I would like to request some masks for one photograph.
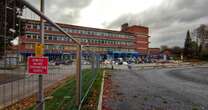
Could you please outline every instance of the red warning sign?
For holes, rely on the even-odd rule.
[[[48,74],[48,58],[46,57],[28,57],[28,73],[31,74]]]

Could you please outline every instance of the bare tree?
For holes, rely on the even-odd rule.
[[[204,51],[207,50],[208,46],[208,26],[204,24],[201,25],[195,30],[197,38],[198,42],[199,40],[199,44],[200,46],[198,47],[202,47],[198,50]]]

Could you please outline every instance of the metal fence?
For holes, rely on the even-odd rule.
[[[0,105],[1,109],[2,109],[9,106],[14,104],[19,101],[23,99],[37,94],[38,90],[38,75],[31,75],[27,73],[27,68],[26,63],[20,63],[13,68],[0,69],[0,74],[1,78],[0,83]],[[99,56],[92,52],[85,52],[85,54],[89,54],[82,57],[81,64],[82,69],[81,70],[81,100],[82,103],[86,98],[95,79],[97,75],[99,66]],[[43,79],[43,84],[45,89],[51,87],[55,85],[62,80],[66,79],[68,77],[74,77],[75,73],[75,61],[71,64],[67,65],[63,64],[57,65],[49,65],[49,72],[48,74],[43,76],[44,80]],[[25,109],[23,105],[19,105],[15,106],[15,108],[19,108],[19,110],[21,110]],[[75,85],[70,86],[72,87],[74,91],[71,97],[72,97],[76,96],[75,91]],[[35,99],[31,102],[28,102],[33,105],[37,100]],[[75,100],[71,103],[66,102],[69,104],[75,105]],[[51,92],[53,91],[52,89]]]
[[[100,59],[99,55],[83,47],[81,53],[81,74],[80,87],[76,85],[76,80],[75,76],[76,72],[76,59],[70,59],[70,62],[66,63],[66,61],[62,59],[58,61],[50,60],[49,65],[48,74],[43,76],[43,85],[45,93],[44,102],[46,109],[51,110],[57,110],[71,107],[75,109],[80,109],[82,104],[86,98],[94,82],[99,71],[100,66]],[[39,80],[38,75],[34,75],[28,74],[27,69],[27,63],[26,58],[22,61],[21,56],[20,47],[17,47],[15,51],[10,52],[9,48],[5,46],[2,54],[0,55],[5,55],[0,58],[0,109],[4,109],[8,110],[12,109],[21,110],[27,109],[32,110],[38,109],[40,103],[38,103],[37,97],[39,86],[38,80]],[[29,10],[30,9],[25,8],[23,13],[26,13],[26,16],[31,15],[28,19],[38,18],[36,14]],[[79,105],[76,104],[77,97],[77,88],[80,88],[80,94]],[[62,91],[67,92],[63,95],[60,95]],[[58,105],[52,105],[55,101]],[[5,34],[4,39],[7,39]],[[76,58],[76,52],[74,57]]]
[[[1,95],[0,100],[1,108],[12,104],[19,100],[31,95],[37,92],[38,88],[38,76],[36,75],[29,75],[26,71],[26,66],[23,62],[23,64],[18,65],[18,67],[11,70],[1,70],[1,74],[0,72],[1,78],[0,91]],[[48,75],[44,75],[44,87],[47,88],[47,87],[52,85],[58,81],[63,79],[68,76],[74,74],[74,65],[65,66],[67,65],[54,66],[50,65],[49,68],[49,73]]]

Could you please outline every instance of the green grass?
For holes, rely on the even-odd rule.
[[[55,91],[51,95],[53,98],[47,101],[46,100],[45,106],[45,110],[77,110],[76,105],[75,107],[76,93],[75,95],[76,89],[76,83],[75,78],[69,80]],[[91,70],[89,69],[84,69],[82,72],[82,99],[83,97],[91,83],[92,83],[93,79],[94,77],[95,79],[96,74],[93,74]],[[96,73],[101,73],[101,70],[96,70]],[[30,108],[27,110],[33,110],[34,107]]]

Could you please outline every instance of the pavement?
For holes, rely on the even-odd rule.
[[[111,86],[109,91],[111,95],[106,99],[105,92],[104,95],[105,99],[103,107],[109,109],[102,109],[105,110],[208,110],[208,103],[207,105],[208,99],[208,64],[203,65],[177,65],[173,68],[168,67],[156,68],[147,68],[149,69],[141,68],[135,68],[133,67],[131,71],[125,65],[119,66],[114,66],[115,70],[111,72]]]

